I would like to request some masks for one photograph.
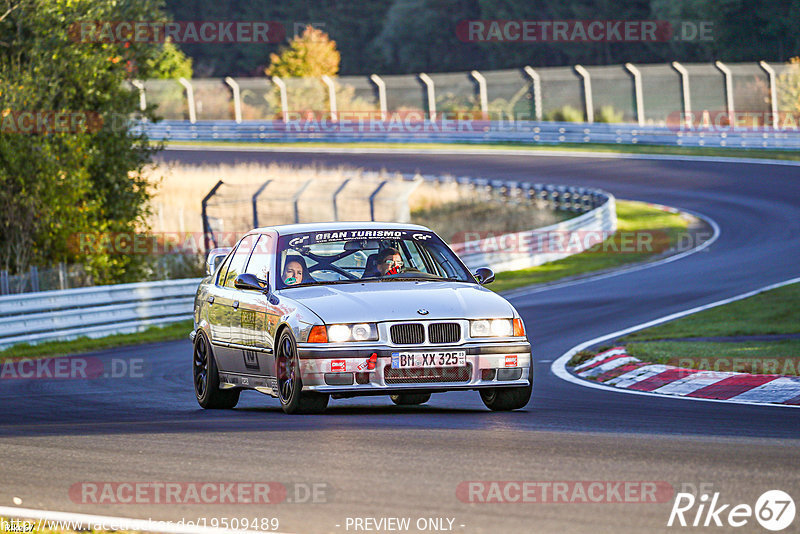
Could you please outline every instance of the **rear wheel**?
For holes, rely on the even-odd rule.
[[[301,375],[295,340],[288,328],[281,334],[277,347],[276,355],[278,395],[283,411],[288,414],[303,413],[320,413],[326,409],[330,395],[313,392],[303,392]]]
[[[480,392],[481,399],[488,408],[494,411],[507,411],[520,409],[526,406],[530,400],[533,388],[533,363],[531,360],[529,375],[530,385],[521,387],[495,388],[481,389]]]
[[[406,393],[402,394],[391,395],[390,397],[393,403],[397,405],[413,405],[424,404],[430,400],[431,394],[415,393]]]
[[[211,346],[203,331],[199,331],[196,335],[193,352],[193,375],[196,398],[201,407],[205,409],[232,409],[238,404],[240,389],[220,390],[219,374]]]

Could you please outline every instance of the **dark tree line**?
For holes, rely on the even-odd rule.
[[[394,0],[270,0],[238,0],[232,3],[213,0],[167,0],[167,8],[175,20],[271,20],[283,23],[290,38],[296,26],[314,22],[334,39],[342,55],[341,74],[397,73],[516,68],[526,64],[536,66],[617,64],[627,62],[653,63],[677,60],[685,62],[726,61],[785,61],[800,54],[800,0]],[[460,21],[474,19],[508,20],[664,20],[674,24],[708,22],[712,28],[712,41],[623,43],[465,43],[458,39],[455,29]],[[182,45],[183,50],[193,58],[196,76],[262,75],[272,53],[283,43],[271,44],[228,44]]]

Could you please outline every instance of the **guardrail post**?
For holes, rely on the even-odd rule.
[[[278,86],[280,94],[281,107],[283,119],[284,123],[288,122],[288,103],[287,88],[284,81],[280,77],[274,76],[270,79]]]
[[[735,126],[735,121],[734,116],[735,112],[734,103],[732,77],[732,73],[728,67],[721,61],[716,61],[715,65],[722,73],[724,77],[727,110],[731,126]]]
[[[375,85],[378,91],[379,106],[381,114],[381,120],[386,121],[388,112],[387,106],[386,89],[385,82],[379,76],[375,74],[371,74],[369,78]]]
[[[625,68],[632,74],[634,83],[634,91],[637,120],[639,126],[644,126],[645,120],[642,86],[641,73],[632,63],[626,63]]]
[[[774,70],[767,62],[763,60],[759,62],[760,67],[766,72],[769,80],[770,90],[770,105],[772,116],[772,126],[776,131],[779,127],[778,106],[777,95],[776,74]]]
[[[482,115],[483,120],[489,120],[488,99],[486,80],[484,76],[477,70],[472,70],[470,74],[475,79],[478,84],[479,92],[479,98]]]
[[[220,179],[203,199],[201,203],[201,214],[203,226],[204,238],[204,245],[207,253],[211,248],[209,245],[209,240],[213,241],[215,249],[217,246],[217,242],[211,229],[207,214],[207,203],[214,195],[219,188],[224,183]]]
[[[313,178],[306,181],[298,190],[295,194],[292,199],[294,208],[294,222],[299,224],[299,201],[300,197],[307,188],[314,180]]]
[[[342,192],[347,185],[351,179],[345,179],[335,191],[332,196],[333,211],[334,221],[339,221],[338,207],[337,203],[337,199],[338,195]]]
[[[233,96],[235,122],[238,124],[242,122],[242,114],[240,94],[240,88],[238,84],[232,77],[228,76],[224,80],[227,85],[231,87]]]
[[[31,266],[30,270],[31,282],[31,287],[33,292],[39,292],[39,275],[37,266]]]
[[[273,181],[271,179],[264,182],[254,194],[252,198],[253,222],[253,227],[258,229],[259,225],[258,216],[258,211],[257,200],[259,196],[267,186]]]
[[[195,101],[194,97],[193,88],[190,82],[184,77],[180,77],[178,81],[185,88],[186,92],[187,102],[189,113],[189,120],[192,125],[196,122],[196,114]]]
[[[684,123],[687,128],[692,127],[691,115],[692,111],[690,89],[689,74],[686,68],[676,61],[673,61],[671,65],[681,76],[682,99],[684,118]]]
[[[336,98],[335,85],[333,80],[327,75],[323,75],[321,78],[323,83],[327,86],[328,91],[329,105],[329,109],[331,116],[331,120],[335,122],[338,121],[337,102]]]
[[[436,121],[436,107],[434,81],[425,73],[419,73],[419,78],[423,83],[426,87],[427,98],[429,117],[431,121]]]
[[[369,198],[370,210],[370,215],[371,221],[375,221],[374,201],[377,195],[380,191],[388,182],[388,180],[383,180],[371,194]]]
[[[575,65],[574,70],[581,76],[583,81],[584,103],[586,118],[586,123],[594,123],[594,114],[592,92],[590,73],[581,65]]]
[[[141,111],[146,111],[146,100],[145,87],[143,83],[139,80],[132,80],[131,83],[138,90],[139,96],[139,106]]]
[[[523,70],[531,78],[533,87],[534,96],[534,114],[537,121],[542,121],[542,101],[541,80],[540,76],[536,70],[529,66],[525,66]]]

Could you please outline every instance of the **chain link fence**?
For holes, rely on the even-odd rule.
[[[288,120],[292,117],[307,116],[337,118],[337,112],[419,114],[421,119],[434,119],[437,113],[472,112],[472,118],[481,117],[493,120],[543,120],[585,122],[638,123],[642,125],[666,126],[671,118],[686,112],[728,112],[738,110],[750,113],[796,112],[800,110],[787,108],[785,97],[800,77],[799,69],[780,64],[753,63],[717,64],[661,64],[530,68],[478,72],[430,73],[360,77],[289,79],[243,78],[237,79],[149,80],[139,85],[140,95],[149,105],[155,105],[164,119],[253,121],[258,120]]]

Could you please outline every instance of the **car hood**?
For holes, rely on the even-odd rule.
[[[514,311],[512,306],[503,298],[490,290],[475,284],[456,282],[405,282],[374,282],[301,287],[284,290],[280,294],[303,304],[323,319],[326,324],[341,323],[372,322],[424,319],[470,319],[498,317],[512,317]],[[421,308],[428,311],[424,316],[418,312]]]

